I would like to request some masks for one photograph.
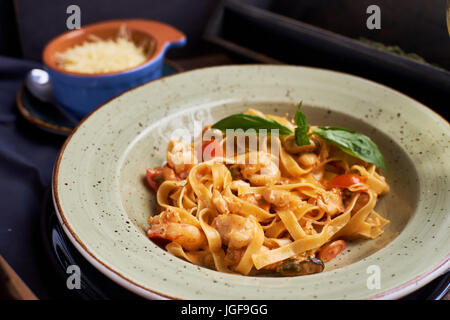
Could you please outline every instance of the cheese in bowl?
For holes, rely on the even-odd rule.
[[[118,32],[117,38],[104,39],[92,34],[89,35],[87,40],[80,44],[70,48],[62,52],[58,52],[55,54],[58,66],[67,71],[78,73],[83,73],[92,74],[116,72],[133,68],[145,62],[153,52],[149,48],[155,48],[152,44],[146,45],[143,43],[137,44],[132,40],[130,35],[122,24]]]
[[[64,33],[50,41],[46,46],[43,52],[44,68],[49,74],[51,84],[57,103],[77,118],[81,119],[94,109],[113,97],[119,95],[125,91],[162,76],[165,53],[171,48],[183,46],[186,42],[186,36],[180,31],[162,22],[139,19],[121,19],[97,23]]]

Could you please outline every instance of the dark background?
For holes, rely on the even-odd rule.
[[[81,21],[82,25],[108,19],[133,17],[159,20],[171,24],[186,33],[188,37],[188,44],[184,49],[171,53],[171,57],[191,56],[205,51],[202,35],[209,18],[215,7],[219,4],[221,0],[42,0],[0,0],[0,54],[36,60],[40,60],[42,49],[50,39],[66,30],[66,7],[75,3],[81,7]],[[262,7],[268,7],[274,12],[354,38],[365,37],[391,45],[398,45],[407,52],[417,53],[430,62],[438,64],[450,70],[450,42],[446,27],[445,12],[446,0],[293,0],[248,0],[245,2],[257,4]],[[368,30],[365,25],[367,16],[366,9],[371,3],[381,7],[381,30]]]

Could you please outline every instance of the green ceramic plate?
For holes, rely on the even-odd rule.
[[[288,66],[261,66],[252,65],[201,69],[157,80],[127,92],[97,109],[78,126],[62,149],[54,170],[53,194],[60,221],[72,242],[93,265],[113,280],[134,292],[148,298],[217,299],[336,299],[399,298],[417,289],[449,269],[449,220],[450,128],[447,122],[425,106],[391,89],[357,77],[325,70]],[[252,107],[268,113],[293,116],[298,100],[303,100],[304,110],[311,124],[345,126],[362,132],[373,138],[385,156],[389,170],[385,174],[391,187],[390,193],[378,202],[377,211],[392,221],[378,239],[352,242],[345,253],[329,263],[323,273],[307,276],[280,278],[248,277],[221,273],[193,265],[169,254],[145,237],[148,216],[155,213],[155,199],[143,183],[145,168],[159,166],[165,159],[165,150],[168,140],[176,134],[184,136],[194,132],[194,124],[201,120],[203,125]]]

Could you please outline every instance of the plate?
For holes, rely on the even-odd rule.
[[[448,123],[431,110],[401,93],[367,80],[341,73],[304,67],[248,65],[207,68],[162,78],[129,91],[98,108],[77,127],[62,148],[54,169],[53,196],[59,220],[72,243],[90,263],[115,282],[146,298],[207,299],[390,299],[399,298],[421,287],[449,269],[449,191],[450,154],[449,145],[450,129]],[[251,107],[269,113],[293,116],[298,100],[303,100],[305,113],[311,124],[344,126],[366,133],[379,145],[389,168],[385,175],[391,187],[390,193],[378,201],[377,211],[391,221],[382,236],[374,240],[357,241],[350,244],[346,252],[327,264],[324,273],[298,277],[275,278],[267,277],[248,277],[222,273],[193,265],[171,255],[146,238],[145,231],[147,218],[155,212],[155,200],[144,184],[144,169],[160,165],[165,159],[165,150],[168,139],[194,133],[199,121],[204,125]]]
[[[53,271],[59,276],[57,280],[61,281],[65,283],[67,280],[67,268],[71,265],[78,265],[83,272],[80,283],[80,289],[74,290],[67,290],[65,293],[87,300],[99,300],[122,299],[132,300],[143,299],[115,283],[92,266],[79,252],[68,239],[59,222],[54,208],[50,189],[45,194],[43,209],[40,216],[40,232],[42,241]],[[423,287],[402,298],[406,300],[438,300],[443,299],[450,290],[450,272],[447,273],[435,279]]]

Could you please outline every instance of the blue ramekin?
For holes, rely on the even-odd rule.
[[[163,62],[166,51],[170,48],[183,46],[186,42],[186,38],[184,34],[169,25],[154,21],[135,19],[131,20],[114,20],[90,25],[78,30],[69,31],[51,41],[44,50],[43,57],[45,68],[49,74],[52,87],[57,102],[72,115],[80,119],[97,107],[110,99],[131,88],[160,77],[162,73]],[[119,72],[103,74],[84,74],[65,71],[58,66],[55,54],[84,41],[89,34],[101,35],[117,31],[123,24],[132,32],[139,32],[141,37],[145,36],[154,39],[155,45],[154,54],[145,62],[137,67]]]

